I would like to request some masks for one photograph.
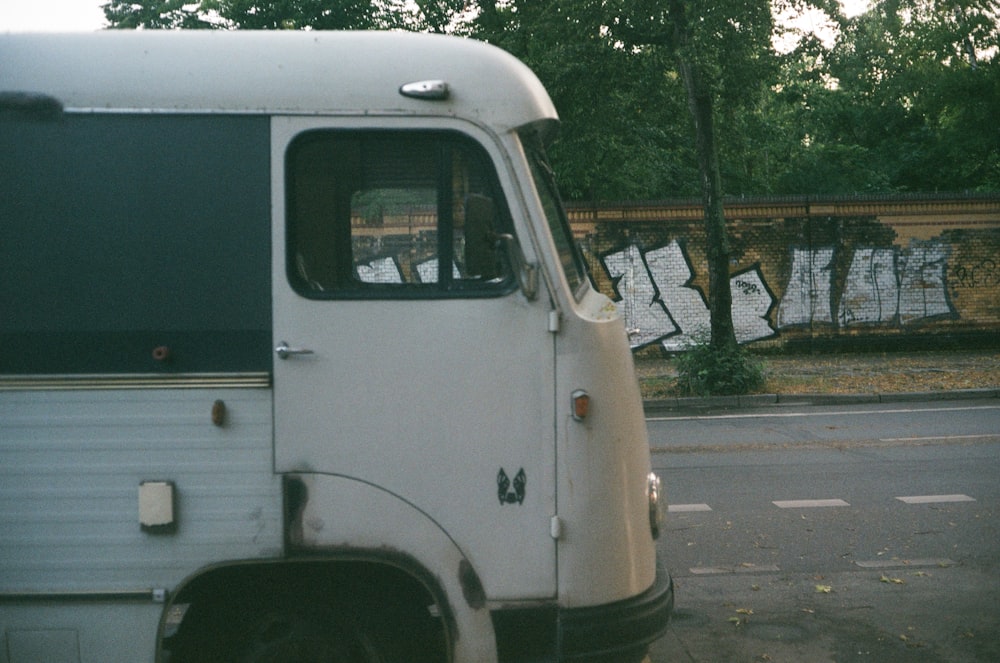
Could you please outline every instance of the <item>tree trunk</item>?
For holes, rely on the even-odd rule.
[[[734,348],[737,344],[732,316],[732,298],[729,274],[730,253],[722,200],[721,176],[715,139],[713,90],[703,68],[691,52],[691,36],[684,3],[677,0],[672,0],[668,6],[673,30],[673,46],[687,94],[689,110],[695,123],[696,149],[699,166],[706,233],[706,248],[709,278],[710,345],[716,349]]]
[[[698,65],[681,61],[680,66],[688,96],[689,108],[694,120],[696,136],[696,149],[700,173],[706,235],[706,247],[709,281],[710,345],[718,350],[737,345],[732,317],[732,298],[729,274],[730,249],[723,208],[720,169],[715,141],[714,126],[714,108],[712,94]]]

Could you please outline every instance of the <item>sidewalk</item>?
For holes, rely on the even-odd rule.
[[[742,408],[786,404],[827,404],[870,403],[979,398],[1000,398],[1000,349],[962,351],[786,355],[763,356],[761,360],[765,367],[766,383],[759,393],[741,396],[683,397],[675,395],[673,385],[677,373],[668,359],[638,359],[636,366],[647,412],[712,408]]]

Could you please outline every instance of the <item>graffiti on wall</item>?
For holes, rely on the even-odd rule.
[[[832,247],[814,249],[792,248],[790,273],[780,301],[776,301],[757,264],[731,276],[733,322],[740,344],[776,336],[778,329],[824,322],[844,328],[861,325],[904,325],[923,320],[956,316],[947,294],[946,281],[949,246],[941,241],[913,241],[909,247],[863,247],[854,249],[849,268],[841,275],[837,273],[837,251]],[[695,273],[684,246],[675,239],[668,244],[645,252],[634,244],[600,257],[603,266],[611,280],[617,305],[627,324],[633,349],[659,342],[668,351],[682,350],[709,330],[709,311],[702,289],[692,285]],[[771,312],[778,304],[772,325]]]
[[[675,240],[664,246],[643,253],[634,243],[625,249],[602,256],[601,261],[610,278],[616,294],[616,303],[628,326],[632,348],[636,348],[660,342],[666,350],[682,350],[696,339],[708,333],[710,323],[708,307],[702,290],[692,285],[694,272],[684,248]],[[733,299],[733,319],[737,340],[742,343],[769,337],[777,334],[767,319],[775,300],[765,283],[758,265],[730,277]]]
[[[843,281],[843,289],[836,307],[833,300],[834,266],[834,248],[793,249],[790,277],[777,311],[777,324],[779,328],[817,323],[833,323],[834,314],[839,325],[845,328],[853,325],[890,324],[906,325],[921,320],[955,315],[948,298],[946,284],[948,245],[940,242],[915,241],[906,250],[896,247],[856,248]]]
[[[792,252],[792,266],[788,283],[777,311],[777,324],[779,328],[800,324],[808,324],[812,321],[825,322],[832,322],[830,295],[832,283],[833,257],[833,248],[827,248],[811,250],[794,248]]]
[[[953,274],[958,284],[965,287],[974,288],[994,287],[1000,284],[1000,266],[997,261],[990,258],[985,258],[970,265],[956,265],[953,270]]]

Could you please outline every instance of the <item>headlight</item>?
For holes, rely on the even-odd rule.
[[[652,471],[648,476],[648,484],[647,488],[649,507],[649,517],[651,532],[653,539],[657,539],[660,533],[661,525],[663,521],[663,512],[664,506],[661,506],[662,492],[662,482],[659,476]]]

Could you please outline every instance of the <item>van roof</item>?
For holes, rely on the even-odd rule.
[[[462,117],[502,132],[529,123],[558,119],[553,104],[536,76],[512,55],[483,43],[457,37],[399,32],[247,31],[106,31],[75,34],[2,34],[0,40],[0,93],[26,93],[51,96],[68,111],[90,112],[125,111],[293,114],[396,114]],[[400,86],[430,80],[446,81],[449,91],[447,100],[431,100],[402,96]]]

